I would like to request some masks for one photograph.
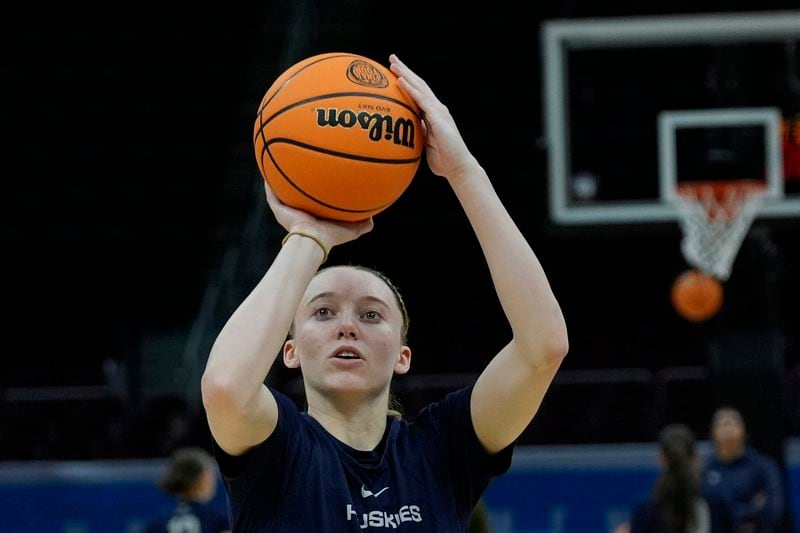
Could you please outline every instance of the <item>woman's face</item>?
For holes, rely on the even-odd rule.
[[[744,423],[741,417],[737,412],[730,410],[723,410],[717,415],[712,428],[712,438],[718,448],[729,449],[735,450],[744,446],[745,440],[745,432]]]
[[[206,503],[212,500],[216,494],[217,484],[217,479],[214,468],[209,465],[201,475],[197,482],[195,489],[196,490],[195,499],[201,502]]]
[[[323,394],[355,393],[366,398],[375,398],[387,391],[393,373],[403,374],[409,370],[411,350],[402,344],[401,335],[403,318],[392,291],[381,279],[368,272],[349,267],[334,267],[319,273],[311,282],[299,306],[294,323],[294,337],[284,345],[284,363],[291,368],[301,368],[306,386]]]

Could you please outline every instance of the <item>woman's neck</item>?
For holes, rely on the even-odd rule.
[[[349,402],[339,401],[306,391],[308,400],[308,413],[313,418],[328,432],[342,442],[357,450],[368,451],[373,450],[380,442],[386,430],[388,397],[380,397],[366,401],[362,400]]]
[[[740,443],[725,443],[717,445],[717,454],[721,461],[727,463],[734,461],[743,455],[745,451],[745,445]]]

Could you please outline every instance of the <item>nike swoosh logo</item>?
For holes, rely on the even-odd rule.
[[[371,492],[370,490],[366,489],[364,485],[362,485],[361,490],[361,494],[362,498],[366,498],[370,496],[378,498],[377,497],[384,492],[390,488],[386,487],[382,489],[376,493]]]

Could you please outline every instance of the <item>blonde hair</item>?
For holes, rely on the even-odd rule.
[[[394,418],[398,420],[403,420],[403,409],[402,405],[397,397],[390,390],[389,397],[389,405],[387,411],[387,415]]]

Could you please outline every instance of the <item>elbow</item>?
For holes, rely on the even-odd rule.
[[[569,351],[569,339],[566,322],[560,309],[557,306],[548,313],[539,315],[538,319],[533,323],[529,323],[524,330],[528,353],[535,354],[536,366],[542,366],[551,368],[560,366]]]
[[[559,314],[560,318],[551,330],[548,341],[547,350],[548,356],[560,365],[566,356],[569,350],[569,338],[566,324],[560,312]]]
[[[545,340],[537,339],[525,342],[521,339],[515,337],[514,342],[519,348],[521,354],[525,354],[529,364],[538,370],[557,369],[562,363],[565,358],[569,348],[567,335],[565,334],[553,334],[549,336]]]
[[[560,360],[563,360],[566,356],[569,350],[569,338],[566,326],[566,324],[562,322],[555,340],[553,349],[554,353],[557,353]]]
[[[206,370],[202,376],[201,381],[201,393],[203,404],[206,410],[210,412],[228,412],[236,410],[236,406],[240,403],[237,399],[236,389],[233,384]]]
[[[551,331],[546,337],[544,341],[539,343],[538,347],[528,352],[538,354],[536,366],[548,368],[557,368],[561,365],[567,354],[569,349],[569,343],[566,328],[562,326]]]
[[[548,364],[552,366],[560,366],[567,354],[569,349],[569,344],[568,337],[565,330],[562,335],[557,336],[550,340],[544,352],[544,356]]]
[[[564,360],[569,350],[568,339],[566,337],[562,340],[564,341],[552,350],[553,358],[558,360],[559,364]]]
[[[225,389],[216,377],[212,375],[206,369],[201,378],[201,393],[203,404],[207,410],[214,407],[222,402],[225,397]]]

